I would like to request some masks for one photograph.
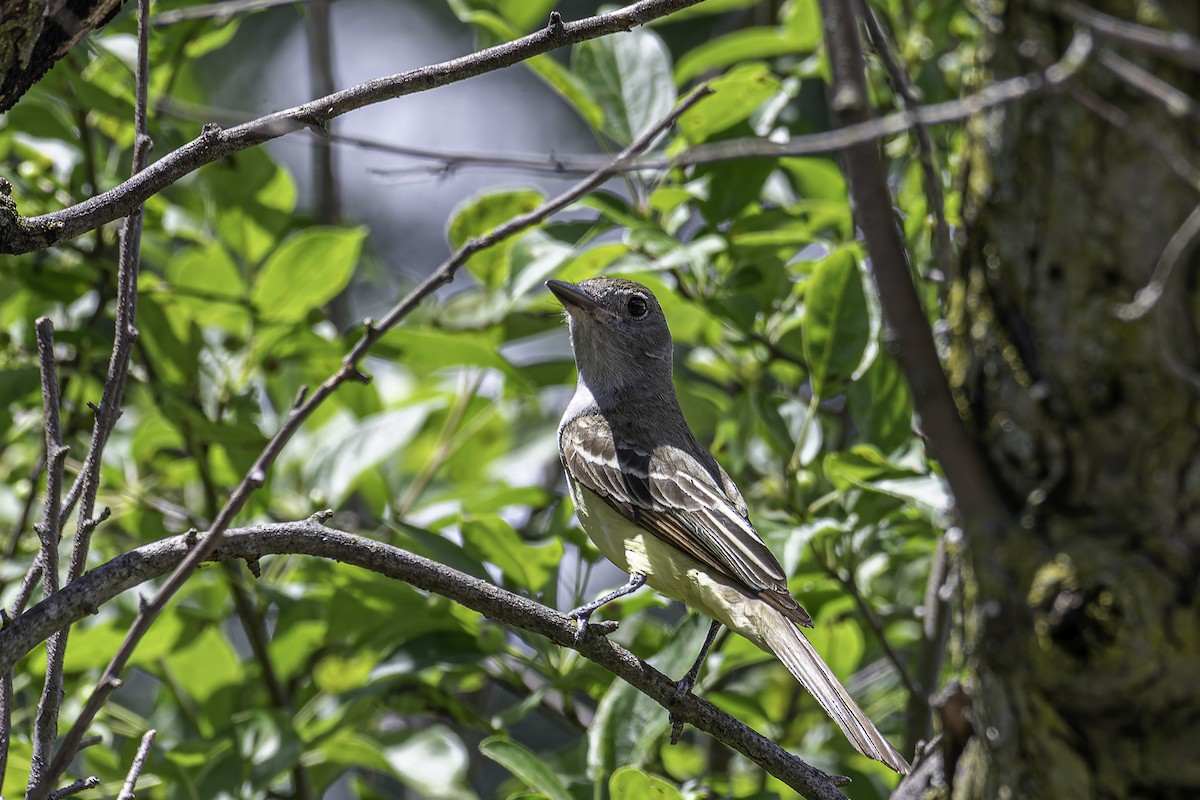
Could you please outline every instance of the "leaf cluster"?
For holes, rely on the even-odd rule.
[[[677,344],[677,383],[687,419],[743,489],[758,527],[788,569],[791,588],[817,620],[811,639],[884,730],[901,739],[910,692],[900,671],[917,663],[927,574],[948,503],[942,480],[914,430],[912,400],[887,347],[844,181],[833,158],[744,159],[686,169],[631,172],[583,199],[570,213],[470,258],[470,287],[436,298],[383,338],[366,364],[374,382],[344,387],[315,413],[245,510],[246,519],[289,520],[329,506],[378,538],[563,609],[590,598],[613,575],[573,522],[560,479],[553,431],[575,378],[559,313],[541,283],[618,273],[649,285],[662,301]],[[254,581],[244,570],[209,567],[193,578],[134,654],[135,680],[110,703],[96,726],[105,744],[85,750],[76,767],[103,783],[80,797],[114,796],[144,729],[160,731],[139,791],[161,798],[319,796],[336,785],[359,797],[588,797],[786,796],[788,790],[739,757],[691,734],[672,748],[661,708],[571,652],[496,625],[442,598],[335,563],[279,556]],[[357,333],[332,302],[349,287],[393,295],[405,281],[387,274],[363,227],[315,225],[298,206],[295,179],[260,148],[207,167],[146,203],[133,376],[103,470],[99,503],[113,513],[96,535],[93,562],[210,521],[303,387],[335,372]],[[782,139],[825,128],[827,72],[816,0],[771,3],[713,0],[659,26],[581,43],[565,59],[543,54],[526,63],[609,150],[622,148],[671,108],[687,86],[703,78],[713,89],[658,146],[668,156],[696,144],[744,137]],[[73,457],[83,453],[111,342],[116,235],[106,228],[61,248],[9,259],[0,272],[0,504],[7,558],[0,572],[7,599],[37,551],[30,513],[40,490],[40,407],[33,319],[49,313],[57,320],[65,435]],[[0,165],[27,215],[53,210],[114,186],[127,171],[132,138],[131,18],[122,17],[61,63],[0,121]],[[891,777],[859,757],[780,666],[740,638],[727,638],[707,666],[699,691],[722,708],[823,768],[855,777],[855,797],[884,796]],[[957,3],[878,3],[928,98],[954,97],[965,79],[978,26]],[[647,591],[604,611],[622,622],[615,638],[671,675],[683,674],[703,639],[708,621],[683,618]],[[204,104],[197,58],[234,51],[235,20],[164,27],[152,40],[150,98]],[[914,142],[904,135],[885,144],[906,239],[926,298],[936,298],[928,209]],[[66,663],[67,713],[83,699],[138,609],[136,597],[121,598],[72,630]],[[548,0],[448,0],[482,46],[514,38],[545,20]],[[466,201],[446,224],[454,248],[542,202],[540,191],[500,184]],[[46,657],[37,651],[19,663],[5,796],[22,793],[31,748],[27,737]],[[150,123],[160,153],[197,135],[196,124],[158,113]],[[956,220],[957,196],[951,184],[957,132],[939,132],[949,219]],[[878,66],[871,85],[882,108],[895,102]],[[902,660],[892,664],[879,639],[883,635]]]

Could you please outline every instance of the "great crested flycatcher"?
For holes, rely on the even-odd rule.
[[[605,602],[647,585],[714,620],[705,648],[709,646],[721,623],[775,655],[834,720],[858,751],[904,774],[910,767],[851,698],[797,626],[812,627],[812,619],[788,591],[784,570],[749,521],[747,506],[731,478],[694,436],[680,409],[672,378],[672,339],[660,304],[647,288],[629,280],[601,277],[572,284],[551,279],[546,285],[565,307],[579,377],[577,389],[557,429],[560,453],[579,521],[587,534],[607,558],[631,576],[627,586],[571,612],[582,632],[591,613]],[[705,652],[680,684],[680,692],[691,691]]]

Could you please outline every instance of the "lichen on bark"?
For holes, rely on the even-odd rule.
[[[1152,313],[1141,320],[1123,321],[1115,311],[1149,281],[1162,249],[1200,200],[1200,193],[1164,161],[1163,147],[1200,164],[1196,124],[1173,115],[1160,101],[1131,88],[1093,59],[1069,87],[990,114],[973,123],[963,259],[951,297],[955,336],[950,377],[1020,525],[984,553],[968,544],[966,649],[975,677],[976,736],[958,770],[955,797],[1194,797],[1200,776],[1195,750],[1200,721],[1200,532],[1198,403],[1194,389],[1167,367],[1163,348],[1196,365],[1196,327],[1190,314],[1176,314],[1163,337]],[[992,79],[1001,80],[1057,58],[1076,30],[1047,3],[1013,0],[995,11],[997,25],[986,65]],[[1200,75],[1135,49],[1121,48],[1121,55],[1193,97],[1200,96]],[[1165,27],[1200,34],[1200,3],[1170,0],[1157,4]],[[1135,2],[1094,0],[1093,9],[1126,20],[1140,19]],[[1199,298],[1195,277],[1177,282],[1185,310],[1195,311]],[[1195,276],[1196,253],[1177,268]]]

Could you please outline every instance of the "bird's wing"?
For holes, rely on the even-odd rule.
[[[697,458],[675,447],[648,448],[622,435],[614,436],[608,421],[597,414],[572,419],[560,432],[560,446],[565,466],[572,478],[600,496],[631,521],[774,606],[797,624],[812,626],[812,619],[788,592],[784,570],[748,519],[745,504],[733,483],[719,466],[717,479]]]

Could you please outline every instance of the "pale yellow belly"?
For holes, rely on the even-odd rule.
[[[639,573],[646,576],[648,585],[667,597],[676,600],[740,633],[764,649],[768,649],[751,618],[759,605],[765,606],[764,601],[749,595],[721,579],[713,577],[698,561],[629,521],[589,489],[569,481],[579,520],[586,533],[605,557],[628,574]]]

